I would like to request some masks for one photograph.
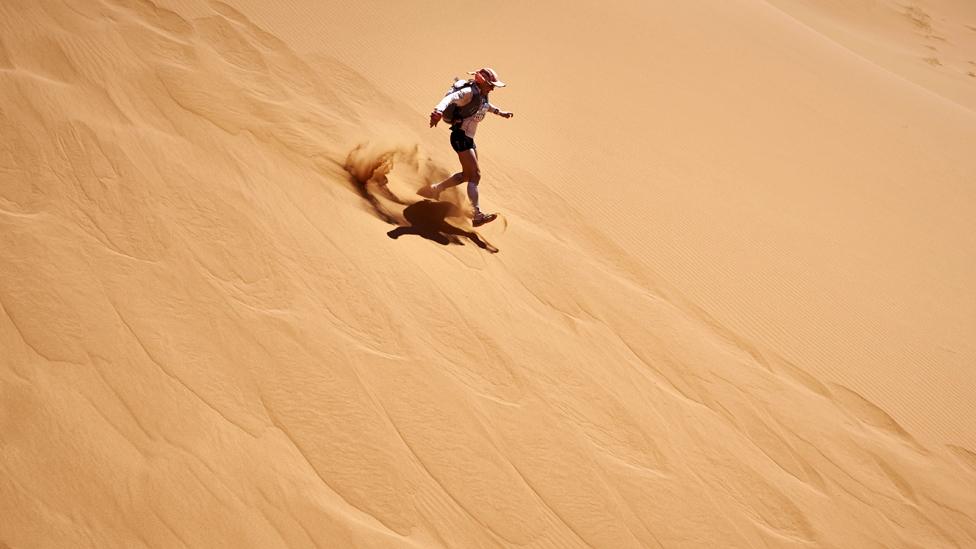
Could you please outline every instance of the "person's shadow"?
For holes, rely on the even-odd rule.
[[[483,239],[475,232],[462,229],[447,222],[446,217],[457,214],[458,210],[457,206],[449,202],[424,200],[406,207],[403,213],[404,217],[411,225],[398,227],[386,233],[390,238],[395,239],[403,235],[411,234],[418,235],[443,245],[453,244],[462,244],[460,237],[466,237],[480,247],[492,253],[498,253],[498,249]]]

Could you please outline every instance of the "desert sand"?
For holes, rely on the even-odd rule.
[[[967,0],[738,0],[492,3],[276,0],[0,0],[0,548],[67,547],[571,548],[690,547],[976,548],[976,5]],[[428,128],[428,115],[455,75],[491,65],[509,85],[491,93],[492,102],[516,114],[510,121],[489,115],[478,131],[482,206],[500,219],[474,230],[463,185],[427,203],[415,191],[459,169],[444,126]]]

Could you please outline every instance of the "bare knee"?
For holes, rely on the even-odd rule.
[[[477,185],[479,183],[481,174],[480,173],[480,169],[476,169],[478,168],[463,173],[464,181],[472,183]]]

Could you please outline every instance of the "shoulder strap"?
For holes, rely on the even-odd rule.
[[[484,98],[478,86],[472,81],[468,81],[465,87],[470,87],[473,93],[471,101],[462,107],[459,108],[456,115],[459,119],[471,116],[478,112],[482,105]]]

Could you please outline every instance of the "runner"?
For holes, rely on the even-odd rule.
[[[453,149],[457,152],[462,170],[442,182],[424,187],[417,192],[422,196],[436,199],[443,190],[467,182],[467,193],[474,209],[472,223],[476,228],[497,218],[496,213],[486,214],[480,210],[478,185],[481,177],[474,137],[479,123],[483,120],[487,112],[506,118],[512,118],[515,114],[498,109],[488,101],[488,94],[497,87],[505,87],[505,83],[499,80],[495,71],[488,67],[469,73],[475,78],[464,82],[457,82],[454,87],[456,91],[447,94],[435,108],[430,116],[430,126],[434,127],[443,119],[451,124],[451,132],[450,141]]]

